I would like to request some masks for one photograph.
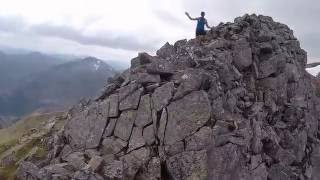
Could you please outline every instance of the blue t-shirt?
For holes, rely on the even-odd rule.
[[[200,17],[197,21],[197,29],[195,30],[199,31],[203,31],[206,29],[204,27],[206,23],[206,21],[204,17]]]

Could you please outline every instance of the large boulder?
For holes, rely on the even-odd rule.
[[[108,114],[109,105],[106,103],[98,104],[93,104],[87,109],[81,112],[71,119],[68,122],[65,127],[65,132],[64,130],[65,135],[68,139],[73,148],[77,150],[87,148],[96,148],[100,143],[101,138],[103,134],[108,118],[107,116],[102,114]]]
[[[196,91],[191,93],[180,100],[171,103],[168,107],[168,118],[165,136],[165,144],[169,145],[181,140],[192,134],[207,123],[211,116],[211,109],[209,100],[206,92],[202,91]]]

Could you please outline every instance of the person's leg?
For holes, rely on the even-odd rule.
[[[195,33],[195,34],[196,39],[199,35],[199,32],[197,30]]]
[[[196,44],[198,44],[200,43],[201,36],[201,32],[197,30],[196,33],[196,42],[195,40]]]

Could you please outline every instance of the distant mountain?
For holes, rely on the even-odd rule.
[[[316,63],[312,63],[307,65],[306,67],[306,71],[312,75],[314,76],[318,76],[319,78],[320,68],[320,63],[318,62]]]
[[[57,58],[47,55],[41,53],[35,52],[24,54],[7,54],[0,51],[0,96],[9,94],[20,84],[20,80],[32,74],[47,70],[52,67],[66,62],[65,60]]]
[[[65,63],[50,67],[46,69],[41,66],[42,70],[31,74],[19,80],[15,89],[8,94],[0,96],[0,115],[20,116],[33,111],[39,108],[64,107],[74,103],[85,97],[91,97],[97,94],[99,90],[103,87],[108,78],[114,75],[115,71],[114,69],[103,61],[92,57],[86,58]]]
[[[107,60],[106,63],[110,64],[113,68],[119,71],[121,71],[129,68],[130,66],[130,61],[126,61],[114,60]]]
[[[34,52],[32,51],[27,49],[19,48],[15,48],[3,45],[0,44],[0,51],[1,51],[7,54],[27,54],[31,52]]]

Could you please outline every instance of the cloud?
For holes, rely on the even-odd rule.
[[[142,42],[138,37],[131,36],[126,34],[116,34],[116,32],[101,32],[90,35],[86,35],[81,31],[69,26],[58,26],[47,24],[38,24],[40,25],[35,25],[30,28],[31,32],[41,35],[46,36],[52,37],[56,37],[77,42],[83,45],[93,45],[106,47],[116,49],[133,50],[131,51],[143,50],[152,51],[156,49],[156,46],[159,42],[159,40],[151,40]]]
[[[26,26],[26,25],[23,19],[19,16],[0,16],[0,31],[5,32],[16,32],[20,31],[21,32]]]
[[[183,21],[181,18],[177,18],[181,16],[174,15],[171,13],[162,9],[156,8],[158,9],[154,9],[153,13],[157,16],[156,17],[163,21],[171,26],[183,27],[184,28],[188,27],[185,22],[187,21]]]
[[[105,31],[86,33],[82,30],[77,29],[73,27],[65,25],[55,25],[47,23],[38,24],[34,25],[27,22],[22,18],[17,16],[9,17],[0,17],[0,31],[13,34],[23,34],[27,35],[29,34],[48,37],[52,37],[59,38],[76,42],[83,45],[87,45],[100,46],[115,49],[119,49],[133,51],[154,51],[158,46],[161,41],[154,38],[145,40],[138,35],[134,36],[134,34],[126,34],[109,31]]]

